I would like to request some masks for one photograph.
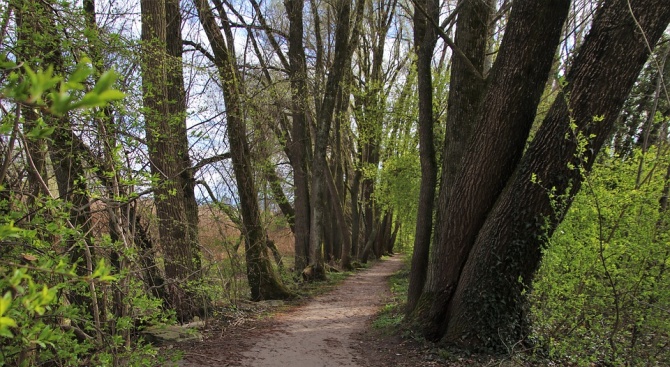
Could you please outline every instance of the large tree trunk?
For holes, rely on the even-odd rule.
[[[165,265],[165,275],[169,285],[167,290],[168,302],[177,312],[179,319],[186,320],[200,313],[200,302],[191,291],[183,288],[183,284],[198,277],[200,272],[200,264],[199,255],[195,248],[190,216],[193,209],[185,201],[182,179],[184,172],[184,152],[185,130],[183,117],[177,116],[174,120],[170,114],[174,109],[169,106],[169,97],[181,98],[167,91],[175,86],[168,86],[168,81],[175,81],[167,75],[174,71],[169,67],[167,45],[166,0],[141,0],[142,24],[142,81],[145,111],[145,126],[152,174],[157,177],[154,187],[154,198],[156,209],[161,247],[164,253]]]
[[[347,270],[352,270],[351,261],[351,257],[350,253],[351,249],[351,239],[348,234],[342,203],[340,199],[340,195],[329,169],[326,172],[326,179],[331,200],[333,203],[333,209],[335,213],[336,222],[333,226],[333,230],[337,231],[341,234],[340,238],[343,242],[340,253],[341,259],[341,267]]]
[[[267,251],[266,240],[267,236],[261,222],[260,210],[255,183],[253,177],[252,167],[241,100],[241,84],[236,65],[232,45],[227,44],[210,8],[207,0],[196,0],[196,6],[200,22],[211,45],[222,86],[224,99],[227,115],[227,129],[232,161],[240,202],[243,226],[242,230],[245,237],[245,256],[247,268],[247,276],[251,292],[251,298],[255,301],[267,299],[285,299],[293,296],[284,286],[272,267]]]
[[[628,0],[610,0],[603,3],[597,13],[590,32],[580,50],[566,78],[566,86],[554,103],[513,177],[489,214],[464,267],[457,286],[448,306],[448,326],[444,340],[469,346],[503,342],[517,342],[523,335],[525,300],[521,293],[528,289],[541,258],[541,250],[566,212],[600,149],[605,142],[623,104],[650,52],[670,21],[670,7],[658,1],[648,0],[630,1],[630,10]],[[548,191],[549,187],[553,190],[551,199]]]
[[[460,275],[479,230],[521,156],[536,112],[536,108],[548,77],[555,51],[560,39],[561,30],[569,8],[570,0],[555,0],[538,2],[533,0],[517,0],[513,4],[506,31],[484,95],[480,104],[481,112],[462,162],[462,170],[454,182],[450,197],[459,199],[450,201],[437,226],[434,256],[438,264],[432,267],[426,287],[417,307],[425,334],[429,339],[437,340],[444,334],[449,318],[449,303],[458,283]]]
[[[285,4],[289,21],[289,48],[288,53],[290,68],[289,76],[291,85],[292,111],[291,145],[290,149],[294,180],[295,236],[295,270],[300,273],[307,265],[309,261],[310,208],[309,179],[307,164],[308,151],[311,147],[306,125],[307,107],[306,59],[303,44],[303,1],[295,0],[285,0]]]
[[[433,243],[442,243],[444,232],[440,230],[440,223],[445,221],[447,213],[447,207],[456,177],[462,168],[462,160],[473,134],[474,129],[481,113],[480,104],[485,88],[484,71],[487,60],[487,44],[491,27],[490,23],[495,5],[493,0],[484,1],[464,1],[461,6],[458,15],[455,44],[462,53],[454,56],[452,60],[447,116],[442,161],[442,168],[438,199],[435,227],[434,239]],[[433,246],[430,268],[433,273],[440,273],[444,271],[441,267],[447,264],[441,260],[440,246]],[[418,297],[415,289],[409,297]],[[433,282],[428,288],[435,286]],[[428,289],[433,292],[438,289]]]
[[[421,181],[411,268],[406,309],[408,313],[412,312],[422,292],[426,277],[430,244],[432,232],[435,189],[437,182],[437,166],[435,156],[433,126],[434,122],[433,115],[432,58],[437,37],[437,32],[428,17],[432,18],[433,22],[437,23],[439,16],[439,2],[434,0],[416,1],[414,15],[414,42],[415,46],[419,105],[419,151],[421,166]]]
[[[184,86],[184,80],[182,56],[183,50],[181,29],[182,25],[182,20],[179,0],[165,0],[166,14],[167,80],[167,108],[171,126],[174,130],[173,142],[176,146],[177,152],[177,158],[174,164],[178,166],[179,174],[177,178],[180,188],[179,199],[183,201],[188,227],[188,235],[196,269],[200,269],[200,250],[198,239],[199,212],[195,194],[195,179],[189,152],[189,146],[186,122],[186,92]]]

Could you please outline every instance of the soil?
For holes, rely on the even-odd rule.
[[[402,339],[395,335],[384,334],[371,328],[371,321],[390,296],[387,278],[403,267],[403,261],[400,255],[378,262],[368,269],[360,271],[346,279],[332,291],[312,299],[296,307],[290,307],[271,316],[255,320],[238,321],[224,328],[212,325],[202,341],[181,344],[177,347],[183,352],[183,359],[177,365],[185,367],[228,366],[253,367],[257,366],[328,367],[428,366],[445,365],[431,359],[431,353],[416,342]]]

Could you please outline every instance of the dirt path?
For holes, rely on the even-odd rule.
[[[242,354],[246,357],[241,366],[278,366],[306,367],[321,366],[325,367],[346,366],[359,366],[356,353],[352,346],[352,334],[365,328],[369,319],[377,312],[388,292],[388,283],[384,280],[403,266],[400,257],[393,257],[347,279],[332,292],[318,297],[294,312],[279,317],[281,333],[268,334],[264,340],[260,340],[249,350]]]
[[[280,366],[303,367],[337,367],[341,366],[354,367],[367,365],[354,347],[354,343],[361,343],[353,338],[353,333],[361,333],[369,326],[369,322],[382,305],[389,294],[387,278],[402,267],[402,259],[398,256],[377,263],[369,269],[360,272],[348,278],[333,291],[317,297],[304,305],[276,317],[270,322],[263,323],[252,334],[224,336],[219,342],[218,346],[214,345],[206,351],[200,350],[185,353],[187,358],[179,364],[186,367],[223,366],[264,367]],[[207,358],[188,358],[190,353],[195,357],[202,356]],[[231,356],[232,349],[238,350]],[[215,352],[219,348],[220,353]]]

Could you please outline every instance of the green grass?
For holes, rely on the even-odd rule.
[[[373,328],[378,329],[384,332],[396,332],[398,326],[402,325],[404,318],[404,313],[409,281],[409,258],[404,258],[405,263],[403,268],[394,274],[388,280],[391,292],[391,296],[386,304],[382,308],[380,312],[376,317],[372,324]]]

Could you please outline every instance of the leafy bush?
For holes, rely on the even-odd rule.
[[[135,323],[163,317],[159,300],[149,298],[127,268],[113,268],[106,259],[112,251],[120,258],[130,262],[136,255],[133,248],[123,248],[105,235],[95,237],[70,222],[74,205],[64,199],[45,195],[29,196],[12,187],[2,187],[4,177],[0,177],[0,365],[24,366],[39,365],[64,366],[93,365],[99,366],[122,365],[151,365],[155,349],[134,337]],[[117,76],[112,72],[104,73],[87,92],[93,71],[87,58],[74,69],[67,79],[53,73],[53,68],[48,68],[34,71],[27,66],[20,67],[0,54],[0,72],[7,76],[0,87],[0,104],[16,106],[14,110],[3,109],[0,132],[7,141],[14,141],[21,126],[21,108],[34,108],[46,116],[61,115],[78,110],[88,110],[122,98],[123,94],[111,88]],[[37,119],[37,124],[23,135],[26,141],[50,139],[55,129],[44,119]],[[71,256],[80,251],[84,256]],[[14,152],[9,144],[8,155]]]
[[[544,255],[543,263],[537,275],[531,299],[535,334],[552,358],[584,366],[600,363],[611,365],[670,365],[670,279],[665,272],[670,262],[668,210],[658,203],[664,195],[667,200],[668,168],[667,148],[637,154],[630,158],[605,157],[598,163],[571,207],[564,221],[556,230]]]

